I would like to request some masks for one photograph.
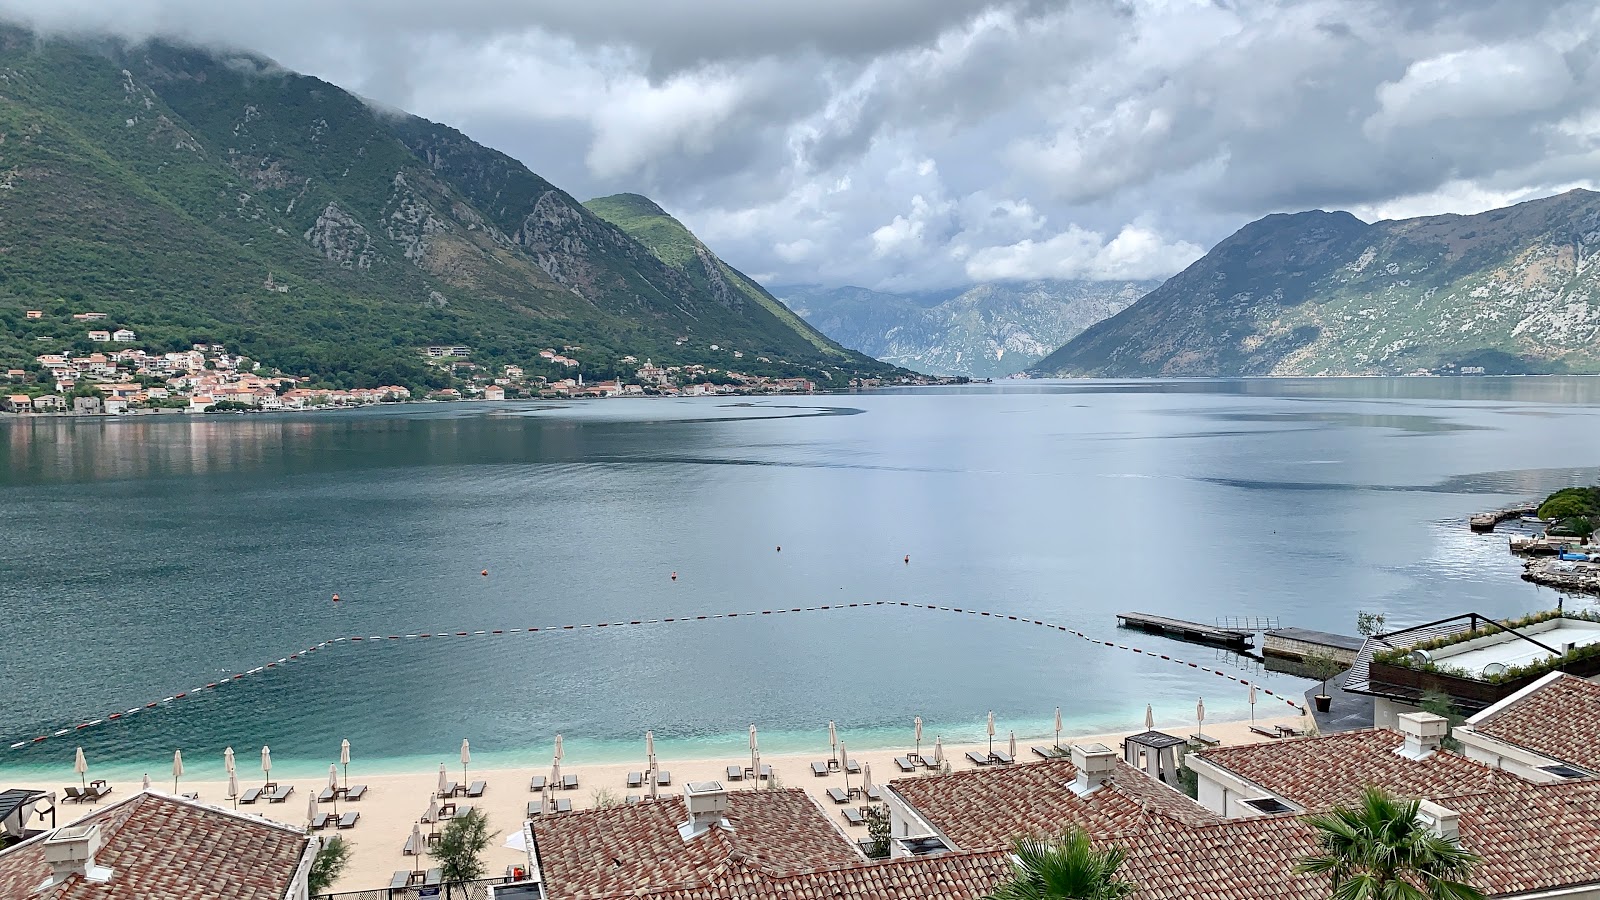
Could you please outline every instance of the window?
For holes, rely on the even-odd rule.
[[[1589,773],[1581,770],[1569,765],[1561,764],[1541,766],[1539,770],[1567,779],[1588,777]]]
[[[1293,808],[1273,797],[1264,797],[1242,801],[1245,805],[1265,814],[1274,814],[1292,812]]]

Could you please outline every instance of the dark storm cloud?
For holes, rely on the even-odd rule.
[[[1483,0],[1078,0],[1071,2],[952,0],[731,0],[553,2],[369,0],[281,0],[273,4],[219,4],[211,0],[0,0],[0,11],[45,28],[164,35],[255,50],[382,102],[456,125],[580,195],[633,189],[656,197],[743,269],[773,279],[932,288],[980,278],[1157,276],[1169,274],[1250,218],[1278,210],[1343,207],[1367,218],[1481,209],[1583,183],[1600,171],[1600,11],[1594,4]]]

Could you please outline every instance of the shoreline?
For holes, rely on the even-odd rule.
[[[349,864],[332,891],[375,889],[387,884],[393,871],[412,869],[417,860],[402,854],[402,846],[433,798],[439,778],[438,763],[401,773],[373,774],[355,754],[349,768],[349,784],[366,784],[368,794],[358,802],[340,801],[339,812],[359,811],[362,816],[353,828],[318,832],[324,836],[340,835],[353,846]],[[532,776],[550,776],[550,765],[497,767],[467,764],[465,773],[455,753],[445,763],[446,778],[457,782],[484,780],[489,786],[482,799],[455,798],[487,813],[495,837],[484,856],[488,876],[499,875],[509,865],[526,865],[526,854],[505,846],[507,838],[520,833],[528,802],[542,797],[528,789]],[[816,752],[761,753],[761,764],[772,767],[780,788],[803,788],[846,840],[864,839],[865,828],[849,828],[825,793],[830,788],[846,787],[847,776],[835,771],[821,778],[812,774],[811,763],[828,759],[826,743]],[[560,770],[579,777],[579,789],[552,792],[549,796],[570,801],[575,810],[621,802],[628,793],[648,796],[648,788],[627,788],[627,773],[645,770],[642,737],[637,759],[627,763],[579,764],[569,751]],[[671,785],[658,788],[660,796],[678,796],[690,780],[723,780],[733,790],[753,789],[756,782],[726,781],[725,766],[750,764],[749,750],[740,747],[736,753],[701,757],[661,757],[659,769],[671,774]],[[239,811],[298,827],[306,826],[310,801],[327,783],[326,772],[310,778],[275,777],[273,781],[296,788],[285,802],[238,805]],[[873,749],[850,748],[844,735],[849,757],[869,767],[874,785],[931,774],[920,768],[913,774],[904,774],[891,762],[896,755],[913,752],[913,744]],[[99,804],[57,803],[58,824],[66,825],[102,806],[141,791],[141,779],[111,779],[112,793]],[[1206,722],[1205,735],[1230,746],[1270,740],[1250,731],[1250,718]],[[178,792],[197,792],[202,801],[230,807],[225,781],[184,778],[178,780]],[[46,771],[49,777],[25,779],[50,792],[80,781],[69,760]],[[266,780],[254,753],[246,751],[236,757],[239,788],[246,791]],[[987,742],[945,744],[944,757],[953,772],[975,768],[964,756],[968,750],[986,754]],[[1063,745],[1098,742],[1115,749],[1122,738],[1142,730],[1076,735],[1062,734]],[[1315,728],[1310,715],[1256,716],[1259,725],[1284,724],[1303,729]],[[1036,740],[1017,738],[1017,764],[1039,759],[1029,748],[1053,744],[1054,732]],[[150,772],[152,789],[170,792],[174,786],[169,769]],[[931,730],[925,729],[921,753],[931,755],[934,747]],[[994,749],[1006,752],[1009,738],[996,734]],[[1194,727],[1168,728],[1169,733],[1188,738]],[[851,775],[847,786],[860,787],[862,775]],[[332,812],[333,803],[317,804],[318,811]],[[91,759],[88,778],[99,777]]]

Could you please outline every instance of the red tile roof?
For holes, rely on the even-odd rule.
[[[1112,781],[1086,797],[1078,797],[1066,785],[1077,777],[1077,769],[1065,758],[1010,766],[975,769],[938,777],[901,779],[891,782],[891,788],[939,831],[963,850],[997,849],[1006,846],[1021,834],[1055,834],[1071,824],[1096,833],[1214,823],[1221,819],[1182,794],[1119,760]]]
[[[854,864],[862,859],[830,817],[801,790],[737,791],[730,793],[727,819],[733,831],[715,828],[685,843],[677,828],[688,819],[681,796],[633,805],[555,815],[533,822],[539,864],[553,900],[570,900],[675,889],[709,889],[755,877],[766,878]]]
[[[310,839],[299,830],[217,808],[147,791],[101,809],[75,824],[100,823],[103,842],[95,863],[113,870],[106,883],[92,883],[75,876],[42,892],[35,892],[52,873],[42,851],[43,835],[0,852],[0,896],[9,900],[151,900],[155,898],[183,898],[187,900],[282,900],[290,888]]]
[[[1518,784],[1522,780],[1447,751],[1436,752],[1421,760],[1406,759],[1393,752],[1405,743],[1401,733],[1382,729],[1370,729],[1317,737],[1298,738],[1203,751],[1197,756],[1311,812],[1357,801],[1363,789],[1371,784],[1403,797],[1436,797],[1481,792]]]
[[[1557,677],[1501,708],[1492,710],[1474,722],[1472,728],[1479,733],[1600,774],[1600,685],[1562,672]]]

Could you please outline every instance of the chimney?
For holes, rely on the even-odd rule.
[[[1418,760],[1424,759],[1440,749],[1442,738],[1449,732],[1448,720],[1442,716],[1424,712],[1403,713],[1397,716],[1398,726],[1405,739],[1403,745],[1394,752],[1407,759]]]
[[[1085,797],[1093,793],[1110,780],[1115,769],[1116,754],[1101,743],[1084,745],[1074,744],[1071,748],[1071,760],[1078,773],[1076,780],[1070,785],[1070,789],[1080,797]]]
[[[714,826],[720,826],[731,830],[732,826],[725,819],[729,797],[727,790],[720,781],[687,782],[684,789],[687,821],[678,828],[685,843],[699,836]]]
[[[45,860],[51,867],[52,875],[44,887],[61,884],[74,874],[92,882],[105,883],[112,874],[110,869],[95,864],[95,856],[103,843],[99,823],[60,828],[43,842],[42,847]]]
[[[1459,812],[1427,800],[1422,800],[1419,804],[1419,816],[1434,835],[1454,842],[1459,839]]]

